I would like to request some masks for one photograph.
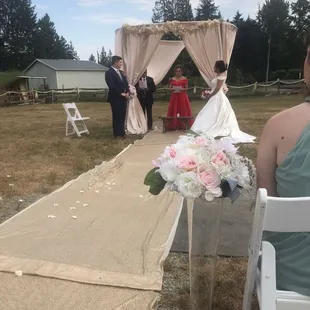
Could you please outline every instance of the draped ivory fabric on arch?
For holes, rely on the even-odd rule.
[[[149,75],[153,77],[157,85],[168,71],[172,64],[184,47],[180,41],[173,41],[166,44],[161,42],[161,38],[164,33],[170,32],[181,35],[186,49],[193,60],[205,81],[210,85],[210,81],[215,77],[214,68],[215,61],[222,60],[229,63],[235,39],[237,28],[228,22],[216,21],[188,22],[180,22],[174,21],[163,24],[132,26],[126,26],[116,31],[115,36],[115,54],[121,56],[124,61],[124,70],[130,84],[134,86],[142,75],[146,68],[149,68]],[[136,97],[128,101],[126,124],[127,131],[132,134],[144,134],[147,130],[147,125],[146,118],[144,114],[137,98]],[[127,28],[128,31],[123,31]]]
[[[135,86],[145,70],[146,70],[155,52],[162,35],[145,33],[137,35],[127,32],[125,33],[121,30],[116,32],[115,52],[123,58],[124,62],[124,71],[130,85]],[[129,133],[134,134],[143,134],[147,132],[147,121],[137,97],[135,97],[129,100],[128,103],[126,121],[126,128]]]
[[[228,65],[230,60],[236,36],[237,28],[228,23],[220,22],[208,28],[201,28],[196,31],[182,34],[182,39],[189,54],[193,60],[207,84],[210,86],[211,80],[215,77],[214,68],[215,61],[220,60],[224,60]]]
[[[161,40],[159,43],[150,63],[147,69],[148,71],[148,75],[154,79],[155,85],[158,85],[163,79],[166,75],[178,56],[185,47],[183,41],[175,41]]]

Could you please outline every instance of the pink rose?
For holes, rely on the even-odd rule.
[[[206,146],[207,144],[207,140],[203,137],[199,136],[195,138],[195,143],[199,145],[200,146]]]
[[[220,184],[221,184],[221,180],[215,169],[211,167],[208,168],[204,170],[199,173],[199,177],[201,182],[206,188],[206,189],[210,190],[214,189],[219,188]]]
[[[152,165],[157,168],[161,165],[160,164],[158,160],[152,160]]]
[[[221,152],[218,152],[216,156],[212,159],[212,162],[216,165],[228,165],[230,164],[230,160],[229,159],[223,151],[219,151]]]
[[[198,163],[194,156],[186,156],[179,160],[177,164],[177,167],[183,170],[190,171],[197,169]]]
[[[168,147],[167,150],[167,152],[169,157],[174,158],[176,157],[176,149],[175,148],[171,146],[172,147]]]

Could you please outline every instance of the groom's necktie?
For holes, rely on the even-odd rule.
[[[121,80],[123,81],[123,78],[120,72],[120,70],[117,70],[117,72]]]

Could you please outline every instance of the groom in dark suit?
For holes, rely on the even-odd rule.
[[[125,139],[125,122],[127,106],[127,103],[129,95],[129,87],[127,79],[120,69],[123,64],[122,58],[118,56],[112,56],[112,65],[106,73],[105,78],[107,85],[109,89],[108,96],[108,102],[110,103],[112,111],[113,131],[115,138],[120,139]]]

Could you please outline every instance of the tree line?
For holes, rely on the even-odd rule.
[[[310,0],[296,0],[290,3],[285,0],[266,0],[264,4],[258,8],[256,17],[243,16],[238,10],[232,19],[228,21],[236,25],[238,29],[234,48],[230,64],[229,81],[241,84],[265,80],[267,71],[268,54],[270,54],[269,61],[268,79],[273,80],[278,78],[285,79],[297,79],[301,75],[305,51],[304,38],[310,26]],[[57,33],[54,23],[46,13],[42,18],[37,18],[35,7],[30,0],[1,0],[0,11],[0,71],[11,70],[24,70],[35,58],[70,59],[79,59],[73,44]],[[217,19],[225,20],[214,0],[200,0],[197,9],[193,10],[189,0],[155,0],[152,19],[153,23],[158,23],[175,20],[186,21]],[[176,62],[183,65],[186,75],[199,77],[199,72],[187,52],[183,50]],[[96,56],[92,54],[89,59],[105,66],[110,66],[112,54],[111,50],[107,51],[103,46]],[[171,34],[167,34],[164,39],[173,40],[180,39]]]
[[[229,76],[229,80],[238,83],[248,83],[258,80],[260,81],[265,80],[267,68],[268,54],[270,52],[268,79],[298,79],[302,71],[305,52],[304,38],[310,26],[310,0],[297,0],[293,3],[283,0],[267,0],[257,11],[256,17],[244,16],[237,10],[232,20],[226,20],[237,26],[238,30],[230,64]],[[194,12],[189,0],[156,0],[153,10],[153,15],[152,19],[153,23],[160,23],[174,20],[183,21],[187,21],[215,19],[224,19],[219,9],[214,0],[200,0],[197,8]],[[182,64],[188,76],[199,76],[199,73],[185,49],[178,58],[176,63]],[[172,34],[165,36],[165,39],[176,39]]]
[[[41,18],[37,18],[35,7],[30,0],[1,0],[0,9],[0,71],[15,70],[23,70],[34,60],[38,58],[63,59],[78,59],[77,53],[72,43],[67,41],[65,38],[57,33],[55,26],[47,13]]]
[[[94,56],[94,54],[91,54],[89,58],[90,61],[96,62],[102,65],[107,67],[111,66],[112,57],[113,55],[111,50],[109,48],[109,50],[107,53],[104,47],[102,47],[100,53],[98,50],[97,53],[97,57]]]

